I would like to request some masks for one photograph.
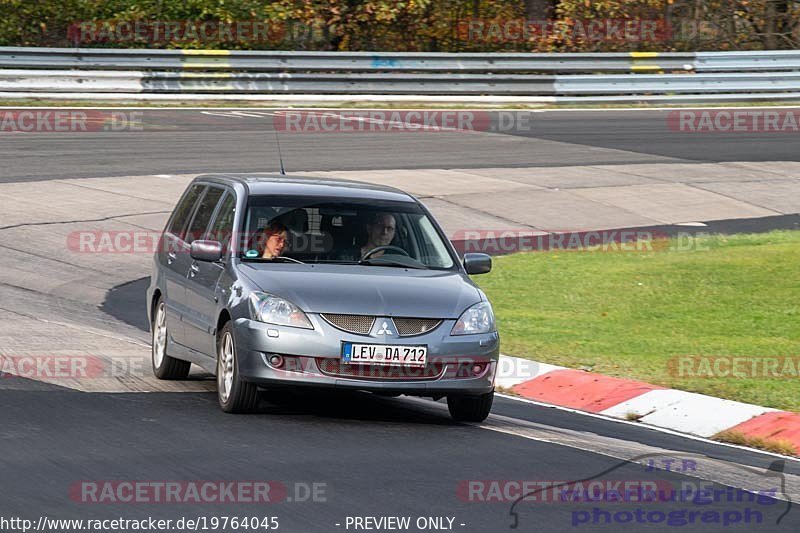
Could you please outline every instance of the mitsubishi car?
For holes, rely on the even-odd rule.
[[[462,259],[426,207],[409,194],[394,188],[341,180],[246,174],[199,176],[189,185],[168,221],[156,253],[147,299],[152,335],[152,365],[155,377],[171,380],[186,379],[192,362],[216,376],[219,404],[225,412],[245,412],[256,408],[260,390],[282,387],[322,387],[368,391],[387,396],[408,395],[447,400],[450,416],[459,421],[483,421],[491,411],[499,353],[499,340],[492,308],[485,295],[468,276],[491,271],[490,256],[465,253]]]

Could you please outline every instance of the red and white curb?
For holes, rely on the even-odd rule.
[[[800,414],[688,392],[666,388],[633,380],[619,378],[501,355],[496,382],[497,386],[510,390],[526,399],[622,419],[634,419],[649,425],[708,438],[722,431],[732,431],[749,437],[788,441],[800,452]]]

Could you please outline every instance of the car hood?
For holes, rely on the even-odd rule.
[[[306,312],[430,318],[458,318],[465,309],[481,300],[481,294],[464,273],[454,271],[419,270],[388,267],[345,265],[316,265],[242,263],[239,271],[261,290],[289,300]]]

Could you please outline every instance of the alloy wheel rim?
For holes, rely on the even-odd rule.
[[[153,337],[153,361],[154,367],[159,368],[163,361],[165,354],[167,335],[166,317],[164,304],[162,303],[159,307],[157,312]]]
[[[219,355],[218,356],[218,370],[217,374],[219,395],[224,402],[227,401],[230,395],[233,383],[234,357],[233,342],[229,331],[223,338]]]

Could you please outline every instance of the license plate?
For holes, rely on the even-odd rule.
[[[343,364],[358,364],[365,365],[374,364],[409,367],[425,367],[427,362],[427,346],[381,345],[365,344],[343,343],[342,360]]]

